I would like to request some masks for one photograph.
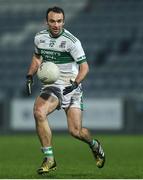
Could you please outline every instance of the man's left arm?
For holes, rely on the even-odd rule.
[[[80,84],[81,81],[84,80],[84,79],[89,71],[89,67],[87,62],[84,62],[80,64],[79,67],[79,72],[75,80],[76,83],[77,81],[77,84]]]
[[[87,74],[89,70],[88,63],[87,63],[85,54],[80,41],[77,38],[77,40],[73,45],[71,48],[71,49],[70,53],[73,58],[79,66],[79,71],[75,80],[75,81],[70,80],[71,85],[67,87],[63,90],[63,94],[65,95],[71,92],[75,89],[77,88],[80,83],[85,77]]]
[[[63,95],[65,95],[71,92],[78,87],[78,85],[81,83],[82,79],[83,81],[89,71],[89,67],[87,62],[84,62],[80,64],[79,67],[79,72],[75,80],[76,81],[72,81],[71,79],[70,83],[71,81],[71,85],[67,87],[63,90]]]

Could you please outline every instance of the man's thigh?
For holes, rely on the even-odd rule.
[[[46,99],[41,98],[43,97],[38,96],[35,101],[34,106],[34,113],[38,111],[39,111],[45,115],[47,115],[54,111],[57,107],[59,103],[59,102],[58,98],[54,97],[55,96],[50,96]]]

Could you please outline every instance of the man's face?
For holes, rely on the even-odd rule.
[[[51,11],[50,13],[49,11],[47,22],[48,26],[50,31],[53,36],[58,36],[60,33],[63,27],[64,23],[64,18],[62,13],[56,13]]]

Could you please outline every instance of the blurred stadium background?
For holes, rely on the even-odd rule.
[[[25,0],[21,1],[17,0],[0,0],[0,54],[1,58],[0,63],[0,116],[0,132],[5,133],[14,131],[25,130],[30,131],[34,129],[34,121],[32,115],[33,100],[39,92],[40,87],[36,77],[32,96],[28,98],[25,92],[25,76],[32,57],[33,49],[33,39],[36,32],[45,28],[44,19],[47,8],[56,5],[64,8],[66,15],[66,23],[65,27],[78,37],[81,41],[85,50],[90,67],[90,72],[84,83],[85,112],[84,121],[85,125],[96,131],[102,132],[106,132],[141,133],[143,132],[143,43],[143,25],[142,21],[143,13],[143,0],[137,0],[81,0],[68,1],[66,0],[41,0]],[[65,120],[56,121],[57,111],[51,121],[53,127],[57,130],[62,130],[66,129],[66,125]],[[64,119],[64,116],[58,112],[58,119]]]
[[[44,20],[47,8],[55,5],[60,6],[65,10],[66,16],[66,23],[65,27],[80,39],[86,53],[90,68],[90,71],[85,81],[83,82],[85,107],[83,124],[92,130],[96,138],[99,138],[103,142],[106,153],[107,163],[103,170],[95,170],[95,163],[91,157],[88,147],[84,144],[76,141],[65,134],[57,135],[56,132],[62,132],[66,133],[67,129],[66,120],[63,112],[56,111],[50,118],[50,123],[54,131],[54,140],[55,152],[59,166],[57,174],[47,176],[51,178],[143,178],[142,163],[142,156],[143,148],[142,144],[143,136],[143,58],[143,0],[45,0],[0,0],[0,135],[0,141],[1,145],[0,152],[0,178],[38,178],[35,172],[35,170],[41,161],[40,147],[38,139],[35,134],[35,128],[32,110],[35,97],[39,94],[40,85],[36,78],[32,96],[27,98],[25,87],[25,77],[33,52],[33,39],[36,32],[45,28]],[[74,154],[74,161],[71,154]],[[85,164],[88,165],[85,170]]]

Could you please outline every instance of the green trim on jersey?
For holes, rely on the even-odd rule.
[[[69,39],[74,43],[78,40],[73,36],[70,34],[66,32],[65,32],[61,35]]]
[[[64,34],[70,37],[75,41],[77,41],[76,37],[71,34],[67,32],[64,32]]]
[[[45,30],[38,32],[36,35],[36,36],[42,34],[48,34],[50,33],[46,30]]]
[[[77,62],[77,64],[83,64],[81,63],[86,62],[86,59],[84,59],[82,60]]]
[[[39,50],[42,57],[44,61],[48,61],[53,62],[56,64],[61,64],[70,63],[75,61],[71,55],[69,54],[71,53],[65,52],[56,51],[52,50],[40,49],[38,47],[38,51]]]
[[[76,59],[79,61],[84,60],[82,59],[86,59],[85,55],[82,56]]]

